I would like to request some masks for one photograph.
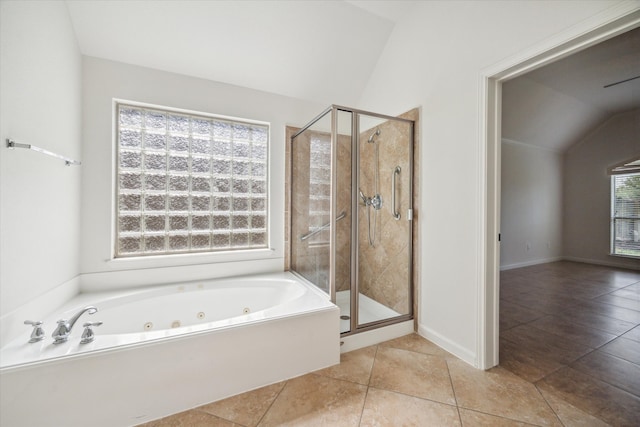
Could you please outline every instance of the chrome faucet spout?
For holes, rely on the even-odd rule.
[[[58,324],[52,335],[54,339],[54,344],[58,344],[63,343],[67,341],[73,327],[79,318],[86,312],[93,314],[99,310],[94,306],[87,306],[81,310],[77,313],[69,320],[64,319],[58,320]]]
[[[94,314],[99,310],[94,306],[87,306],[73,316],[69,321],[69,333],[81,315],[85,313],[86,312],[88,312],[88,314]]]

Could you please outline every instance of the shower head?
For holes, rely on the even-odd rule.
[[[367,143],[373,143],[376,136],[380,135],[380,133],[381,133],[379,128],[377,128],[375,132],[372,133],[368,139]]]

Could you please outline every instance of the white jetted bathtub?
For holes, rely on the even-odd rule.
[[[80,294],[45,318],[43,325],[46,334],[44,340],[29,344],[29,332],[4,345],[0,352],[0,425],[23,426],[127,426],[141,423],[338,363],[340,350],[339,309],[328,301],[327,295],[289,272],[145,288],[133,291]],[[99,310],[93,314],[84,313],[75,324],[67,342],[54,345],[51,335],[58,319],[68,319],[85,307],[92,305]],[[87,344],[80,344],[84,322],[103,322],[94,328],[95,340]]]

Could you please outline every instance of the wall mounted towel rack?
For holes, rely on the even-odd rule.
[[[81,162],[50,151],[30,144],[18,143],[11,139],[7,137],[6,142],[7,147],[11,149],[16,148],[23,148],[32,150],[63,160],[67,166],[76,165],[81,165]]]

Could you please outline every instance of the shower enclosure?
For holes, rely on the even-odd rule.
[[[413,217],[413,153],[414,121],[338,106],[331,106],[290,138],[290,270],[302,276],[327,293],[341,310],[341,334],[347,335],[411,319],[413,315],[412,221]]]

